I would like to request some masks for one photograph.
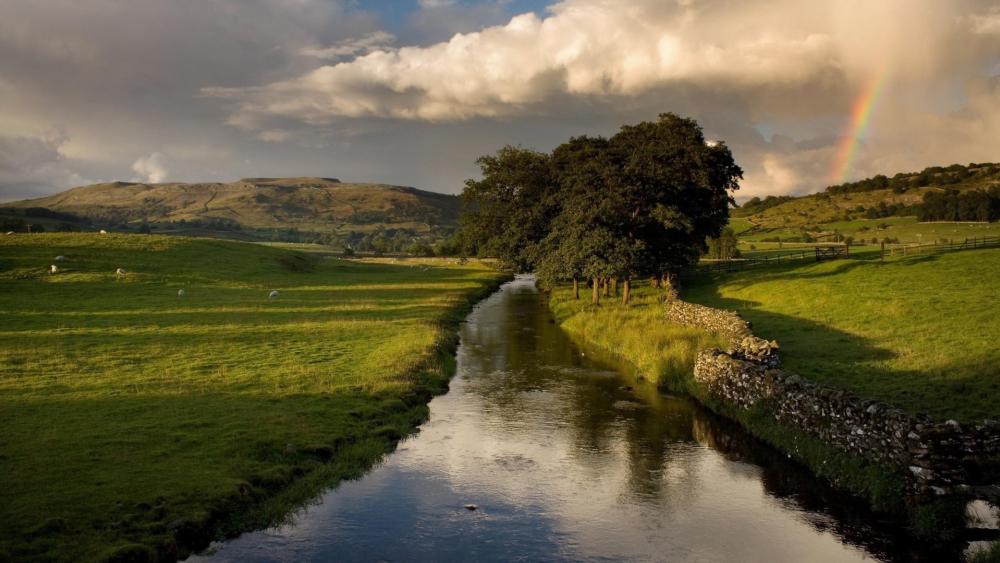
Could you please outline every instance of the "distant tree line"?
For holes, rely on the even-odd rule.
[[[472,255],[495,257],[508,269],[536,272],[543,285],[572,280],[578,299],[580,281],[590,280],[593,303],[599,303],[602,291],[621,282],[623,303],[629,303],[632,280],[649,275],[657,282],[697,260],[709,248],[705,240],[720,237],[728,219],[728,210],[742,173],[724,143],[707,142],[696,121],[665,113],[657,120],[623,127],[611,138],[583,136],[572,138],[548,154],[511,146],[477,160],[483,179],[467,181],[462,195],[461,238],[465,250]]]
[[[828,186],[825,191],[831,194],[859,193],[886,189],[890,189],[897,193],[903,193],[913,188],[929,186],[945,186],[958,184],[972,179],[977,180],[1000,179],[1000,164],[988,163],[971,163],[967,165],[955,164],[946,167],[936,166],[926,168],[919,172],[899,173],[890,178],[884,175],[878,175],[858,181]]]
[[[795,199],[795,196],[777,196],[769,195],[762,199],[759,197],[754,197],[739,206],[743,211],[752,214],[756,214],[770,208]]]
[[[953,190],[926,193],[918,210],[918,217],[920,221],[997,221],[1000,217],[1000,186],[994,186],[987,190],[978,189],[961,191]]]

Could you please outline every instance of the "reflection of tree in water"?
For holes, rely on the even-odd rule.
[[[860,547],[880,560],[934,561],[960,559],[961,545],[934,550],[922,545],[911,550],[899,519],[872,513],[863,502],[840,494],[783,455],[749,436],[736,424],[713,415],[686,398],[665,396],[649,384],[631,383],[621,375],[611,376],[609,365],[624,373],[610,356],[588,348],[584,357],[579,349],[553,321],[545,303],[531,289],[504,293],[505,304],[480,311],[478,319],[463,329],[464,354],[463,373],[470,376],[468,392],[480,398],[484,419],[494,432],[509,433],[514,440],[524,433],[550,432],[568,440],[575,469],[593,476],[619,462],[617,453],[624,449],[628,475],[621,494],[628,503],[657,504],[660,510],[682,511],[697,499],[704,453],[695,443],[719,452],[725,459],[757,467],[724,464],[725,469],[741,479],[750,476],[760,481],[769,497],[795,511],[815,529],[833,534],[846,543]]]

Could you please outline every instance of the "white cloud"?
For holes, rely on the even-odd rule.
[[[263,141],[272,142],[283,142],[287,140],[291,137],[291,133],[288,131],[280,129],[271,129],[262,131],[256,135],[256,138]]]
[[[138,181],[143,181],[151,183],[159,183],[164,181],[167,177],[166,156],[159,152],[154,152],[146,156],[138,159],[131,165],[131,170],[139,175]]]
[[[419,0],[419,6],[424,9],[430,9],[444,7],[448,7],[452,6],[456,4],[456,0]]]
[[[390,50],[396,38],[391,34],[381,30],[367,34],[362,37],[342,40],[331,46],[323,47],[307,47],[300,50],[301,54],[322,59],[336,59],[357,55],[361,53],[365,54],[380,50]]]
[[[672,83],[761,87],[818,80],[838,67],[831,36],[805,30],[782,35],[767,32],[706,38],[707,22],[692,31],[694,9],[666,8],[654,0],[627,4],[605,0],[567,0],[552,7],[552,15],[543,19],[531,13],[513,17],[506,25],[490,27],[479,32],[455,35],[449,41],[425,47],[406,47],[391,51],[376,51],[339,64],[324,66],[298,78],[248,89],[208,88],[206,94],[241,100],[234,123],[250,127],[271,115],[318,124],[339,117],[384,117],[426,120],[458,120],[476,117],[533,113],[538,105],[562,95],[609,97],[636,95]]]
[[[988,12],[983,14],[974,14],[969,17],[970,25],[973,32],[977,34],[1000,34],[1000,8],[995,7]]]

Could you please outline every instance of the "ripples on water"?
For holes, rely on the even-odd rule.
[[[215,547],[210,561],[407,561],[536,560],[641,561],[852,561],[950,557],[958,554],[908,552],[894,522],[881,522],[857,503],[841,498],[786,459],[751,439],[732,424],[708,414],[685,398],[666,396],[580,351],[555,324],[529,278],[520,278],[478,306],[462,327],[456,375],[447,394],[432,400],[430,420],[381,464],[360,480],[341,484],[298,515],[293,524],[243,536]]]

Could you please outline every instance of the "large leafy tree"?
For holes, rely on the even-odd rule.
[[[706,239],[718,237],[728,220],[728,209],[742,173],[724,143],[707,143],[696,121],[664,113],[657,121],[622,127],[612,138],[576,137],[556,148],[551,156],[511,147],[479,160],[484,176],[481,181],[469,181],[463,194],[468,210],[463,221],[463,234],[476,251],[498,257],[504,264],[522,270],[535,269],[543,281],[592,279],[594,302],[599,300],[599,283],[612,277],[623,280],[623,302],[628,302],[630,281],[638,276],[662,276],[694,262],[706,249]]]
[[[619,274],[627,283],[632,277],[650,275],[659,276],[693,263],[706,249],[706,239],[719,236],[728,219],[728,209],[742,173],[724,143],[706,142],[700,127],[694,120],[682,118],[670,113],[661,115],[657,121],[624,127],[610,139],[610,150],[616,166],[616,196],[624,211],[619,218],[619,234],[628,241],[632,250],[626,258],[627,264]]]
[[[503,266],[518,271],[528,271],[534,266],[530,258],[535,252],[535,247],[547,232],[547,225],[555,211],[553,192],[558,186],[552,177],[549,156],[544,153],[507,145],[494,155],[484,156],[477,160],[483,175],[481,180],[468,180],[462,194],[463,206],[460,235],[465,251],[473,255],[490,256],[499,259]]]

